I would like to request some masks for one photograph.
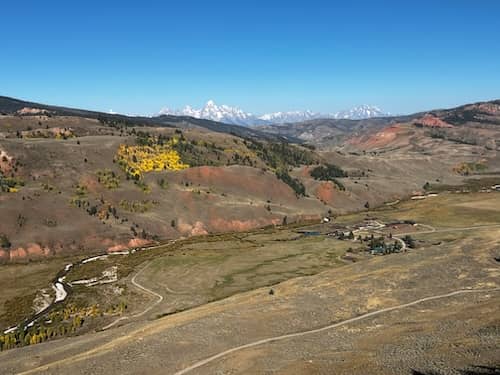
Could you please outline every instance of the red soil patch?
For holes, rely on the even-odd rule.
[[[177,229],[183,234],[191,236],[204,235],[208,234],[208,232],[205,227],[204,223],[200,221],[196,221],[193,225],[185,222],[179,219],[179,223],[177,225]]]
[[[9,256],[10,260],[20,260],[28,258],[37,258],[49,256],[51,252],[49,248],[47,247],[42,248],[39,244],[30,243],[26,248],[21,247],[11,250],[10,251]]]
[[[309,166],[305,166],[301,169],[300,173],[301,177],[306,178],[311,177],[310,175],[311,169],[314,167]]]
[[[93,193],[97,193],[100,187],[100,185],[96,177],[91,175],[84,175],[80,180],[79,184],[85,187],[89,192]]]
[[[134,239],[129,240],[127,244],[119,244],[112,246],[107,249],[107,252],[110,253],[127,250],[131,248],[139,247],[147,245],[151,243],[152,242],[146,239],[136,238],[132,238]]]
[[[321,182],[317,188],[316,191],[316,197],[323,202],[330,204],[333,202],[337,191],[334,186],[332,182]]]
[[[247,220],[228,220],[221,218],[214,218],[210,220],[210,225],[215,231],[222,232],[232,231],[235,232],[247,231],[255,228],[270,225],[278,225],[282,223],[282,219],[278,218],[270,219],[263,218]]]
[[[381,148],[389,145],[396,139],[398,134],[402,132],[402,127],[399,123],[385,128],[378,132],[372,135],[351,138],[348,142],[353,145],[366,149],[377,148]]]
[[[244,196],[256,196],[265,197],[269,199],[285,199],[295,201],[296,199],[295,195],[291,188],[272,175],[250,167],[217,167],[204,166],[187,169],[179,172],[171,176],[180,182],[187,180],[195,185],[215,187],[220,190],[225,191],[232,191]]]
[[[428,127],[437,128],[449,128],[453,127],[452,125],[447,123],[440,119],[430,114],[427,114],[421,118],[414,121],[414,124],[417,125]]]

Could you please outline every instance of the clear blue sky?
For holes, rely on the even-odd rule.
[[[48,1],[4,1],[1,6],[0,39],[0,94],[55,104],[126,113],[156,113],[162,106],[179,107],[189,104],[200,107],[208,98],[256,113],[283,110],[302,109],[329,112],[364,103],[377,105],[392,113],[403,113],[500,97],[500,0],[343,1],[275,1],[271,0],[233,1]]]

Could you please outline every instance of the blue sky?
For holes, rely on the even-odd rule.
[[[500,0],[348,1],[216,1],[56,1],[42,1],[8,1],[2,3],[0,29],[0,94],[54,104],[125,113],[151,114],[166,106],[177,108],[189,104],[198,107],[209,99],[236,106],[257,114],[281,110],[309,109],[321,112],[331,112],[364,103],[377,105],[390,112],[401,113],[456,105],[468,102],[500,98]]]

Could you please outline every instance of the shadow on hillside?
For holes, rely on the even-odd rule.
[[[496,375],[500,374],[500,366],[473,366],[468,369],[456,370],[462,375]],[[412,375],[443,375],[443,373],[438,371],[432,371],[434,370],[426,371],[412,370]]]

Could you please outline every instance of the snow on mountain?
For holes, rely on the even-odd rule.
[[[307,110],[305,111],[277,112],[263,115],[258,118],[269,123],[279,124],[281,123],[300,122],[322,117],[321,113],[317,113]]]
[[[355,107],[351,109],[338,112],[329,116],[336,119],[350,119],[354,120],[370,118],[377,117],[381,117],[391,115],[384,112],[379,108],[375,106],[365,105],[360,105],[362,106]]]
[[[172,110],[166,107],[159,112],[160,115],[169,115],[186,116],[245,126],[271,124],[280,124],[304,121],[321,118],[346,119],[362,119],[375,117],[388,116],[389,114],[385,113],[376,106],[364,105],[347,110],[331,114],[324,114],[313,112],[308,110],[303,111],[276,112],[258,116],[245,112],[239,108],[225,105],[217,105],[213,100],[209,100],[202,109],[195,109],[188,105],[181,110]]]
[[[245,112],[238,108],[225,105],[217,105],[213,100],[209,100],[202,109],[194,109],[189,105],[181,110],[171,110],[168,108],[164,108],[160,111],[160,115],[164,114],[184,116],[188,116],[196,118],[206,119],[221,122],[232,124],[249,126],[251,125],[263,123],[258,118],[250,113]]]

